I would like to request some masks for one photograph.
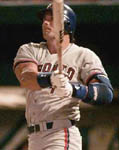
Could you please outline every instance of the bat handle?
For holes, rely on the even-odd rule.
[[[54,92],[55,88],[52,88],[50,92],[52,95]]]
[[[63,69],[62,64],[62,60],[58,61],[60,62],[59,65],[59,74],[62,74],[62,69],[63,71],[62,67]]]
[[[50,93],[53,94],[56,87],[54,87],[56,86],[52,87]]]

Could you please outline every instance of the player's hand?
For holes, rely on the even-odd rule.
[[[66,82],[64,86],[59,86],[54,89],[54,94],[55,94],[60,97],[62,98],[65,97],[71,97],[72,95],[73,90],[72,85],[68,82]]]
[[[51,83],[53,87],[60,87],[60,88],[65,86],[66,84],[69,80],[66,74],[66,73],[59,74],[59,72],[58,71],[54,71],[51,76]]]

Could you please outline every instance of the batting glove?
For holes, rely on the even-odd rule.
[[[61,98],[67,97],[71,97],[73,92],[73,90],[72,85],[68,82],[66,82],[64,86],[59,86],[54,89],[54,94]]]
[[[56,87],[60,87],[60,88],[65,86],[66,84],[69,80],[67,76],[66,77],[66,73],[59,74],[59,72],[58,71],[54,71],[52,74],[50,80],[51,78],[51,82],[52,86]]]

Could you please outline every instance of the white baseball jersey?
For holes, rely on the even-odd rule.
[[[40,122],[45,120],[45,121],[65,119],[79,120],[80,119],[80,115],[79,106],[80,100],[75,98],[64,98],[62,99],[53,93],[51,93],[51,88],[43,88],[45,89],[34,91],[28,90],[27,93],[26,115],[26,118],[29,125],[32,124],[37,124]],[[94,52],[86,48],[77,46],[76,44],[70,44],[63,52],[62,61],[63,59],[63,69],[68,75],[71,83],[72,82],[78,82],[86,85],[88,81],[89,78],[94,74],[98,72],[107,75],[99,58]],[[18,64],[17,63],[30,61],[35,63],[39,66],[38,67],[39,72],[51,72],[58,69],[57,54],[50,54],[49,50],[48,50],[45,42],[42,42],[37,44],[35,43],[31,43],[22,45],[19,49],[17,54],[14,60],[14,65]]]

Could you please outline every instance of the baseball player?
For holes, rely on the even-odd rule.
[[[63,70],[61,75],[58,71],[57,52],[57,46],[53,26],[52,7],[51,3],[47,8],[39,12],[39,17],[42,21],[42,26],[43,36],[46,42],[35,43],[31,43],[25,44],[20,47],[14,60],[14,71],[20,83],[21,87],[26,88],[27,92],[26,116],[29,134],[28,142],[28,146],[29,150],[82,150],[82,141],[79,129],[76,126],[76,121],[80,121],[80,112],[79,107],[81,101],[92,104],[106,104],[111,102],[113,97],[113,90],[110,81],[98,56],[94,52],[87,48],[79,46],[74,43],[74,34],[76,26],[76,16],[74,12],[68,5],[64,4],[64,21],[65,31],[63,40],[62,44],[63,62]],[[54,93],[50,90],[54,87]]]

